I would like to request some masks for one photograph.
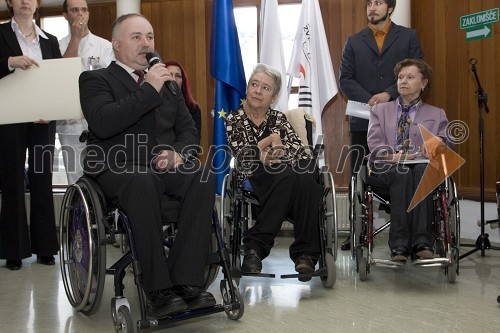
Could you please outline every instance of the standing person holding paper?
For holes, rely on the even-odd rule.
[[[31,123],[0,125],[0,172],[2,197],[0,219],[0,258],[6,259],[6,267],[11,270],[19,270],[22,266],[22,259],[31,257],[32,253],[37,254],[37,261],[45,265],[55,265],[54,257],[59,248],[56,229],[52,191],[52,167],[55,139],[55,122],[40,120]],[[9,22],[0,25],[0,79],[18,70],[29,70],[43,59],[62,58],[56,37],[41,30],[34,22],[39,6],[39,0],[6,0],[8,11],[12,18]],[[31,203],[29,228],[25,205],[25,172],[26,150],[28,150],[28,163],[27,178],[30,190]],[[6,112],[15,112],[15,110],[6,110]]]
[[[110,41],[92,34],[88,27],[90,15],[86,0],[64,0],[63,5],[63,15],[68,22],[70,29],[70,34],[59,41],[60,49],[64,57],[81,57],[82,63],[82,71],[107,67],[114,59],[114,53]],[[74,184],[83,174],[82,161],[83,163],[85,142],[80,142],[79,138],[82,132],[87,129],[88,125],[85,119],[58,120],[56,128],[63,153],[63,157],[68,181],[68,184]]]
[[[373,105],[394,100],[398,97],[396,82],[393,72],[395,65],[406,58],[422,59],[423,55],[420,44],[415,30],[398,25],[391,21],[390,17],[396,7],[396,0],[366,0],[366,12],[369,23],[367,27],[347,39],[343,51],[340,67],[340,89],[348,99]],[[367,143],[368,120],[350,116],[350,148],[355,154],[351,155],[351,173],[358,172],[364,157],[369,151]],[[342,244],[341,250],[350,250],[350,235]]]

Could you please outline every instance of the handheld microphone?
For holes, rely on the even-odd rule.
[[[150,68],[154,65],[162,62],[160,60],[153,52],[150,52],[146,54],[146,58],[148,62]],[[176,90],[174,85],[173,87],[174,82],[170,81],[166,81],[165,84],[165,85],[170,92],[173,96],[176,96]]]

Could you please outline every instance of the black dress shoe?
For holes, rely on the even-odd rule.
[[[350,250],[351,244],[351,239],[350,234],[345,241],[341,244],[341,250]]]
[[[394,247],[391,251],[391,260],[401,262],[406,262],[407,259],[409,254],[407,248],[403,246],[396,246],[398,247]]]
[[[179,296],[187,303],[189,310],[201,309],[202,308],[211,307],[215,305],[216,301],[214,297],[211,293],[205,291],[200,287],[191,286],[187,285],[178,285],[173,288],[174,292]]]
[[[6,263],[6,267],[11,270],[20,270],[22,266],[22,261],[20,260],[7,260]]]
[[[413,252],[417,258],[418,259],[432,259],[434,255],[434,253],[433,248],[424,243],[416,244],[413,248]]]
[[[255,250],[251,249],[246,251],[245,250],[245,254],[243,262],[241,268],[242,273],[245,274],[257,274],[261,273],[262,268],[262,264],[261,260]]]
[[[148,315],[156,318],[160,318],[168,316],[177,313],[183,312],[187,310],[188,306],[184,300],[179,296],[171,289],[165,289],[163,290],[146,293],[146,311]]]
[[[301,274],[306,274],[313,273],[315,270],[315,262],[310,256],[306,255],[301,255],[296,259],[295,264],[295,271]],[[304,282],[310,281],[312,277],[298,277],[299,281]]]
[[[37,262],[44,265],[54,265],[55,263],[55,261],[54,256],[50,255],[51,256],[37,256]]]

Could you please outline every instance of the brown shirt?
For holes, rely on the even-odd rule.
[[[372,30],[374,37],[376,41],[379,52],[381,52],[385,39],[390,28],[393,22],[389,20],[389,21],[386,25],[382,30],[378,30],[371,24],[369,24],[369,28]]]

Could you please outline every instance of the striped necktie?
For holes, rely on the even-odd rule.
[[[145,74],[144,71],[140,70],[134,70],[136,71],[132,72],[138,76],[138,78],[137,82],[139,86],[143,83]]]

